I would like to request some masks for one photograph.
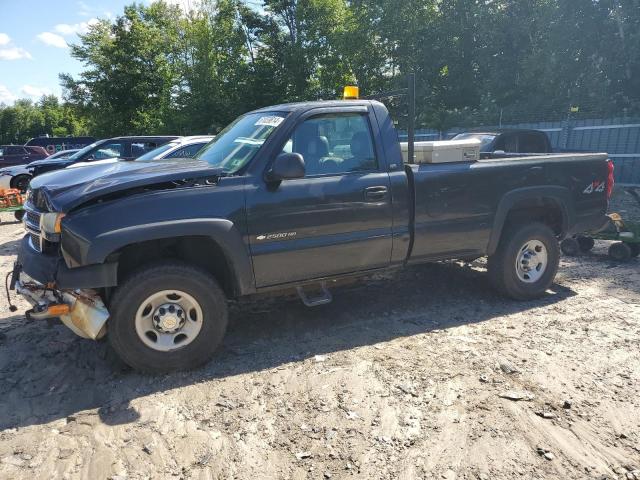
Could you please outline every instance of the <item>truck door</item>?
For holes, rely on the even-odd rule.
[[[322,114],[308,114],[300,120],[279,153],[292,152],[301,154],[305,162],[306,174],[304,178],[283,181],[275,187],[258,177],[254,186],[247,190],[247,205],[249,236],[257,288],[383,267],[390,263],[392,240],[392,211],[389,175],[381,152],[376,150],[372,134],[372,126],[377,128],[373,117],[364,106],[361,112],[331,112],[324,108]]]

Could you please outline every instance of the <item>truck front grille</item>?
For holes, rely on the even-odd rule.
[[[26,210],[25,223],[29,223],[31,227],[39,230],[40,220],[41,214],[38,212],[31,210]]]
[[[29,232],[29,235],[33,248],[40,252],[42,251],[41,238],[40,236]]]
[[[34,209],[30,202],[27,202],[24,207],[25,211],[24,224],[26,230],[30,237],[34,249],[41,252],[43,249],[43,240],[40,234],[40,221],[41,213]]]

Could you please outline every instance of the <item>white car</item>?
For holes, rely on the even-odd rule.
[[[133,161],[149,161],[172,158],[189,158],[194,157],[199,150],[216,137],[214,136],[190,136],[180,137],[142,155]],[[109,158],[109,159],[87,162],[78,162],[68,166],[66,169],[79,168],[88,166],[108,164],[120,161],[118,158]]]
[[[27,165],[18,165],[1,169],[0,170],[0,189],[16,188],[22,192],[26,191],[27,188],[31,179],[31,171],[27,169]],[[79,150],[77,149],[70,149],[57,152],[45,159],[67,158]]]

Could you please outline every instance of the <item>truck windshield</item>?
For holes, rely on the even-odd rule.
[[[170,142],[153,149],[134,160],[139,162],[142,161],[149,161],[153,160],[157,157],[170,149],[175,147],[181,143],[179,142]]]
[[[229,125],[198,153],[195,158],[206,161],[213,166],[222,167],[226,173],[234,173],[250,162],[262,145],[277,127],[282,123],[287,114],[278,112],[263,112],[241,116]]]
[[[98,145],[104,142],[105,141],[99,141],[97,142],[96,142],[86,146],[75,153],[69,157],[67,158],[70,160],[76,160],[80,159],[88,152]]]

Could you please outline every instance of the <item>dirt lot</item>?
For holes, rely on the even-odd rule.
[[[605,243],[599,243],[592,254],[575,259],[563,259],[557,284],[544,299],[526,304],[503,300],[488,288],[482,260],[470,265],[458,263],[426,265],[336,290],[333,304],[308,310],[294,298],[252,301],[232,306],[232,325],[223,349],[208,366],[194,372],[156,377],[142,376],[115,366],[105,344],[81,340],[62,326],[27,322],[21,313],[10,313],[4,299],[0,313],[0,479],[78,478],[317,479],[329,478],[398,479],[640,479],[640,260],[621,265],[607,260]],[[0,272],[9,270],[22,228],[4,213],[0,230]],[[633,208],[620,193],[617,202]]]

